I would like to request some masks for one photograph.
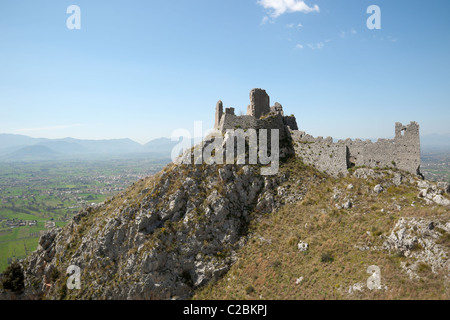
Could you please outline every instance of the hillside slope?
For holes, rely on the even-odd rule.
[[[40,160],[46,160],[58,158],[60,154],[46,146],[40,145],[30,146],[24,147],[11,153],[6,156],[2,157],[3,160],[16,161]]]
[[[260,176],[258,170],[249,166],[179,166],[171,165],[158,175],[137,182],[126,191],[100,206],[88,208],[80,213],[62,230],[55,230],[41,238],[39,250],[25,262],[27,287],[45,291],[46,298],[143,299],[189,298],[195,289],[204,285],[212,279],[218,279],[226,273],[235,260],[235,252],[244,245],[248,224],[256,215],[272,211],[283,204],[287,199],[276,194],[276,187],[295,177],[284,173],[271,177]],[[82,290],[69,291],[65,289],[67,279],[65,272],[71,264],[82,268]],[[304,187],[293,190],[291,202],[300,199],[307,191],[308,182]],[[319,179],[312,173],[302,178],[312,182]]]
[[[229,298],[249,299],[396,298],[449,298],[449,200],[437,186],[406,173],[389,170],[356,169],[346,178],[332,178],[292,157],[283,162],[276,176],[260,176],[258,166],[210,165],[169,165],[159,174],[136,182],[126,191],[100,205],[82,210],[64,229],[54,229],[41,238],[38,250],[24,262],[26,291],[22,298],[69,299],[218,299]],[[381,285],[388,289],[366,290],[364,283],[368,277],[367,268],[374,265],[381,269]],[[67,290],[68,266],[80,267],[81,290]]]
[[[438,190],[435,185],[418,180],[414,177],[397,172],[378,170],[358,169],[348,178],[330,179],[311,189],[303,201],[285,206],[273,214],[263,216],[251,223],[246,247],[239,252],[237,261],[224,278],[207,286],[196,293],[194,299],[281,299],[286,300],[309,299],[441,299],[448,300],[450,296],[450,212],[447,201],[443,206],[422,197],[425,189]],[[379,268],[379,286],[370,288],[367,283],[374,269],[371,265]]]

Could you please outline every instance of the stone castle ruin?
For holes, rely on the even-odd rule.
[[[284,124],[290,127],[291,130],[298,130],[295,118],[294,116],[284,116],[283,109],[281,105],[277,102],[273,107],[270,107],[270,99],[265,90],[259,89],[253,89],[250,93],[250,100],[251,104],[247,107],[247,115],[239,116],[235,116],[235,108],[226,108],[224,113],[223,110],[223,103],[219,100],[216,106],[215,129],[216,129],[224,133],[226,129],[235,129],[240,128],[244,129],[255,128],[255,129],[263,127],[265,123],[264,119],[271,115],[280,115]]]
[[[215,129],[223,133],[228,129],[280,129],[280,139],[292,138],[296,156],[300,157],[307,164],[312,165],[321,171],[334,176],[344,176],[348,174],[348,169],[353,167],[386,168],[395,168],[419,175],[421,162],[419,126],[417,122],[411,122],[408,126],[400,123],[395,123],[395,139],[378,139],[377,143],[370,140],[363,141],[359,139],[354,140],[348,139],[335,142],[332,137],[314,137],[304,132],[299,130],[295,116],[285,116],[282,105],[277,102],[271,108],[269,95],[262,89],[253,89],[250,93],[250,104],[247,108],[247,115],[236,116],[234,108],[226,108],[224,113],[222,100],[216,104]]]

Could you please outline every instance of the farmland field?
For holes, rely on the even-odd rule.
[[[0,163],[0,272],[2,272],[13,259],[22,259],[37,248],[40,233],[48,228],[64,226],[81,208],[90,204],[102,202],[106,199],[123,190],[137,180],[160,171],[168,161],[143,159],[132,159],[128,160],[78,161],[55,161],[12,163]]]
[[[433,151],[427,150],[426,152],[422,152],[422,162],[421,171],[424,175],[427,180],[438,181],[450,182],[450,151],[442,150]]]

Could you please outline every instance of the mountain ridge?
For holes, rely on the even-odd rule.
[[[94,155],[127,155],[146,154],[159,157],[170,158],[172,148],[179,142],[166,138],[160,138],[150,141],[144,145],[127,138],[121,139],[99,140],[86,140],[70,138],[56,139],[36,138],[20,135],[4,134],[0,134],[0,161],[17,161],[50,160],[55,160],[54,154],[58,154],[57,159],[67,159],[73,157],[86,157]],[[31,146],[44,146],[55,153],[49,152],[47,158],[41,154],[33,154]],[[21,154],[27,154],[23,158]]]

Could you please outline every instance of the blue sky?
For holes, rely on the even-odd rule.
[[[419,1],[413,0],[208,0],[86,1],[2,0],[0,4],[0,133],[24,134],[35,137],[96,139],[129,138],[142,143],[161,136],[169,137],[175,129],[184,128],[193,131],[194,121],[203,121],[205,131],[213,125],[215,103],[220,99],[229,107],[245,112],[251,88],[265,88],[271,97],[271,103],[280,102],[286,113],[296,115],[300,129],[316,136],[363,138],[388,137],[394,135],[394,122],[419,121],[423,134],[450,134],[450,0]],[[70,30],[66,27],[67,7],[74,4],[81,8],[81,30]],[[381,30],[369,30],[365,24],[369,16],[366,12],[369,5],[378,5],[381,10]]]

